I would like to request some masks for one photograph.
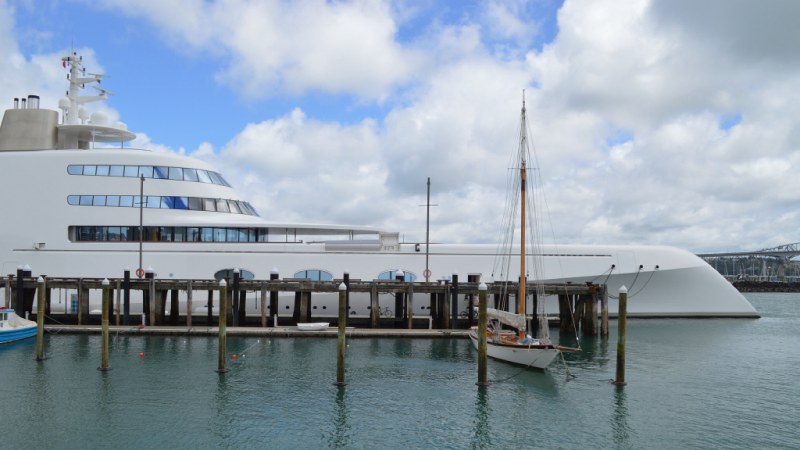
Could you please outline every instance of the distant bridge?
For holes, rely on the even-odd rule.
[[[773,257],[783,259],[790,259],[800,255],[800,242],[795,243],[786,244],[771,248],[767,248],[755,251],[741,252],[728,252],[716,253],[698,254],[701,258],[734,257],[743,257],[760,256]]]
[[[800,281],[800,263],[791,260],[795,257],[800,256],[800,242],[753,251],[741,252],[729,252],[697,254],[729,280],[782,281]]]

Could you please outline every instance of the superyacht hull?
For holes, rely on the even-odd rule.
[[[277,270],[281,278],[309,278],[323,280],[342,277],[346,270],[354,280],[386,279],[403,270],[407,281],[424,281],[427,268],[430,282],[457,275],[465,282],[470,275],[490,283],[497,246],[433,244],[427,257],[424,242],[401,242],[399,232],[358,226],[282,223],[264,219],[209,163],[174,153],[124,148],[124,143],[136,137],[121,124],[106,124],[102,116],[81,114],[85,102],[105,99],[105,94],[88,98],[77,95],[84,86],[102,78],[99,74],[85,77],[80,58],[74,54],[61,59],[70,72],[68,97],[60,102],[61,122],[57,111],[39,109],[37,96],[30,96],[26,107],[6,110],[0,130],[0,187],[3,193],[3,219],[0,225],[0,264],[3,274],[14,274],[19,267],[30,265],[34,274],[54,277],[121,278],[126,268],[134,274],[151,266],[159,279],[214,279],[216,274],[238,268],[258,279],[269,279],[271,271]],[[653,246],[546,246],[541,249],[544,272],[539,282],[608,284],[611,315],[616,313],[615,293],[623,284],[629,287],[629,315],[645,317],[758,317],[758,313],[729,283],[697,256],[677,248]],[[312,314],[335,315],[336,296],[314,296]],[[367,297],[351,297],[351,315],[369,315]],[[293,296],[280,300],[281,314],[291,313]],[[430,313],[423,301],[414,301],[414,315]],[[71,293],[57,293],[66,311]],[[464,297],[458,299],[458,311],[467,309]],[[389,306],[394,299],[382,295],[380,301]],[[557,311],[554,300],[548,300],[548,311]],[[90,309],[98,309],[98,298],[92,298]]]

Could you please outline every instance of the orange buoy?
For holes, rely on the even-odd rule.
[[[143,358],[144,356],[144,352],[140,352],[139,355],[140,358]]]

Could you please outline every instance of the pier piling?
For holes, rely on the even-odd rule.
[[[44,304],[45,297],[44,293],[45,289],[45,282],[44,278],[40,276],[37,280],[37,326],[36,349],[36,361],[43,361],[44,359],[43,343],[45,307]]]
[[[123,274],[123,316],[122,323],[126,326],[130,325],[130,285],[131,281],[130,274],[130,270],[126,269]]]
[[[346,346],[345,337],[347,318],[347,303],[346,299],[347,287],[343,281],[339,286],[339,304],[338,323],[337,346],[337,379],[336,386],[345,386],[345,358]]]
[[[270,303],[269,308],[271,321],[275,327],[278,325],[277,318],[278,314],[279,302],[278,304],[279,296],[279,292],[276,290],[270,290]],[[275,281],[279,279],[279,272],[277,268],[273,268],[270,273],[270,281]]]
[[[627,289],[624,285],[619,288],[619,306],[618,329],[618,339],[616,365],[616,377],[613,383],[618,386],[623,386],[626,384],[625,379],[625,361],[626,339],[627,311]]]
[[[227,312],[228,308],[227,303],[227,284],[223,278],[219,283],[220,304],[218,342],[218,367],[217,372],[221,374],[227,372],[226,363],[226,336]]]
[[[488,386],[488,374],[487,353],[488,349],[487,334],[487,326],[488,322],[487,311],[487,285],[481,281],[479,288],[479,303],[478,326],[479,339],[478,350],[478,386]]]
[[[192,322],[193,304],[192,306],[193,300],[193,284],[192,280],[188,280],[187,285],[187,293],[186,316],[186,324],[188,328],[192,328]]]
[[[104,279],[102,283],[102,313],[101,326],[102,330],[101,341],[101,364],[98,370],[102,371],[106,371],[110,370],[109,363],[109,325],[110,287],[110,283],[108,279]]]
[[[602,286],[601,289],[600,299],[601,303],[601,337],[609,337],[609,321],[608,310],[608,294],[606,286]]]

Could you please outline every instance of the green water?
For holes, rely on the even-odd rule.
[[[35,339],[0,347],[0,392],[1,448],[583,448],[800,448],[800,382],[800,294],[751,294],[747,296],[764,317],[756,320],[641,320],[628,322],[626,386],[620,390],[609,383],[615,374],[616,328],[610,340],[586,339],[582,343],[585,353],[567,355],[570,377],[561,362],[544,372],[528,371],[490,360],[488,389],[477,388],[476,353],[466,339],[349,339],[345,389],[336,388],[336,339],[228,338],[230,372],[217,375],[217,338],[111,336],[111,372],[100,372],[100,336],[47,335],[45,362],[35,362]],[[573,345],[575,340],[563,339],[562,344]]]

